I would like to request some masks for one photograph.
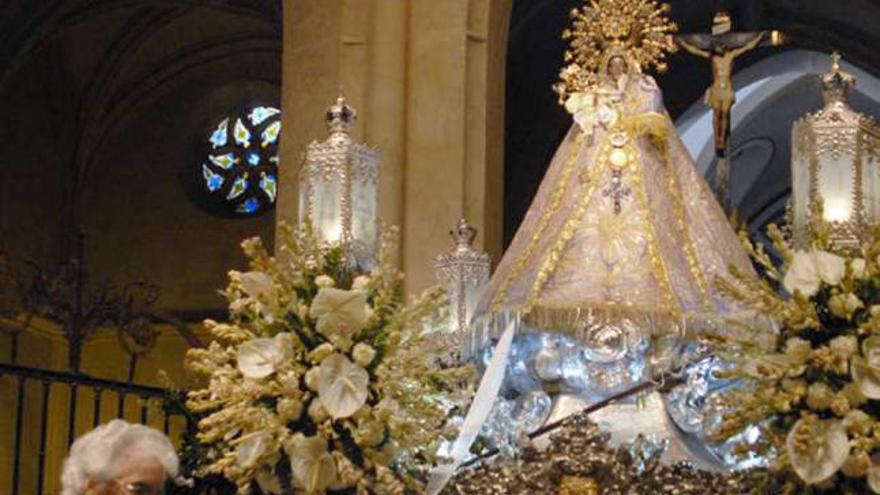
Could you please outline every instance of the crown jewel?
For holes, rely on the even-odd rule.
[[[344,96],[340,95],[334,105],[328,108],[326,115],[326,121],[328,128],[331,132],[337,132],[342,131],[347,132],[353,128],[357,120],[357,112],[346,103]]]
[[[832,63],[830,71],[821,77],[821,82],[823,90],[823,96],[827,102],[832,102],[845,101],[847,98],[851,89],[855,86],[856,80],[854,76],[841,68],[841,55],[836,52],[831,55]]]
[[[461,219],[456,228],[450,231],[451,236],[455,242],[457,247],[461,249],[464,248],[473,248],[473,243],[477,233],[476,229],[469,225],[465,219]]]
[[[638,70],[655,68],[661,72],[666,69],[665,58],[667,53],[676,50],[671,34],[678,30],[676,24],[668,19],[669,4],[660,4],[653,0],[589,0],[584,6],[571,10],[572,26],[564,31],[562,36],[570,45],[564,56],[567,63],[560,73],[561,80],[554,88],[563,100],[569,94],[585,90],[595,83],[609,51],[625,53],[630,62],[635,63]]]

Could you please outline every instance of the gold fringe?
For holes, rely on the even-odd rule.
[[[631,322],[638,328],[652,335],[658,335],[677,334],[683,331],[682,324],[682,318],[658,308],[648,310],[622,305],[588,305],[567,308],[544,306],[535,306],[531,312],[523,317],[523,321],[529,326],[537,330],[555,333],[563,333],[584,342],[589,338],[588,332],[596,325],[607,324],[627,320]]]

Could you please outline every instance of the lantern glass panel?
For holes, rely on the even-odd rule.
[[[467,327],[475,309],[482,290],[489,279],[491,262],[488,254],[475,250],[473,244],[477,229],[470,227],[463,218],[455,229],[449,232],[455,242],[455,246],[452,250],[437,257],[435,263],[435,272],[440,283],[445,289],[449,298],[451,313],[451,330],[455,332],[466,333]]]
[[[880,219],[880,157],[874,153],[869,152],[863,154],[862,158],[864,165],[862,177],[863,185],[863,196],[865,220],[868,224],[877,224]]]
[[[377,220],[378,216],[377,207],[377,187],[376,182],[367,178],[361,178],[355,177],[351,184],[352,212],[352,233],[354,238],[368,246],[374,246],[377,242]]]
[[[344,191],[342,182],[338,180],[323,181],[315,182],[313,192],[313,224],[320,239],[326,242],[333,243],[341,240],[343,233],[343,214],[341,201]]]
[[[823,215],[825,220],[831,222],[844,222],[851,219],[854,208],[854,199],[853,188],[855,184],[852,166],[853,157],[846,153],[833,152],[829,150],[820,155],[820,168],[818,172],[818,181],[821,198],[823,199]]]

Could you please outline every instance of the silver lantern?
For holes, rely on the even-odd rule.
[[[308,221],[314,229],[316,236],[328,246],[342,245],[351,259],[359,268],[368,270],[374,266],[379,233],[378,210],[378,187],[380,156],[378,151],[353,140],[350,133],[357,120],[357,112],[340,96],[335,104],[327,110],[326,119],[329,136],[323,142],[312,142],[307,148],[299,175],[299,223]]]
[[[791,219],[793,235],[796,247],[805,248],[810,245],[820,225],[830,233],[833,247],[839,250],[850,250],[859,246],[872,227],[880,221],[880,129],[874,120],[855,111],[847,103],[848,94],[855,84],[855,77],[841,69],[839,54],[832,54],[832,66],[830,72],[821,77],[822,88],[825,105],[819,112],[807,115],[795,123],[793,130]]]
[[[439,281],[446,290],[450,301],[452,317],[452,330],[464,335],[468,327],[468,323],[478,302],[479,292],[488,281],[490,276],[491,261],[489,255],[474,249],[473,244],[477,231],[462,218],[456,228],[450,231],[455,244],[452,250],[438,256],[435,262],[435,272]]]

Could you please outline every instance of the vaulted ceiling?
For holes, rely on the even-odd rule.
[[[555,149],[572,121],[557,104],[550,86],[556,81],[565,46],[559,35],[568,23],[570,10],[583,4],[583,0],[515,0],[508,54],[505,198],[505,239],[509,242],[530,203]],[[880,52],[874,48],[880,41],[880,2],[873,0],[759,0],[713,1],[671,0],[671,15],[684,33],[708,31],[714,12],[723,9],[732,13],[736,31],[779,29],[789,34],[791,42],[782,49],[762,48],[737,60],[737,73],[784,51],[823,52],[840,51],[846,60],[875,76],[880,75]],[[733,182],[739,181],[748,189],[737,191],[740,213],[756,222],[750,226],[759,231],[768,221],[780,221],[790,188],[787,155],[788,130],[794,117],[819,106],[818,85],[795,88],[778,101],[762,109],[762,117],[749,119],[751,123],[734,129],[732,147],[748,145],[749,151],[738,154],[741,163],[765,158],[769,147],[772,158],[765,161],[766,170],[750,170],[734,161]],[[671,57],[669,71],[657,77],[674,120],[698,103],[711,81],[710,67],[706,61],[679,52]],[[855,106],[863,111],[880,111],[874,103],[862,97]]]
[[[0,231],[11,254],[22,253],[50,264],[69,254],[69,243],[64,234],[74,221],[85,230],[87,251],[96,276],[118,279],[146,278],[168,287],[161,300],[167,309],[192,315],[223,306],[214,291],[224,285],[224,270],[241,263],[236,240],[255,233],[271,238],[272,214],[245,221],[214,217],[199,209],[192,188],[192,170],[197,170],[199,130],[208,129],[218,114],[249,101],[277,100],[280,93],[281,0],[6,0],[0,7],[0,103],[4,112],[4,125],[0,126]],[[515,0],[508,50],[505,197],[505,236],[512,237],[571,118],[557,105],[550,87],[556,80],[565,47],[559,36],[568,22],[568,12],[584,0]],[[880,74],[880,51],[872,49],[880,40],[880,2],[864,0],[744,0],[727,2],[672,0],[672,15],[684,32],[706,31],[717,8],[733,12],[736,30],[782,28],[794,41],[783,50],[841,51],[846,59],[870,73]],[[734,145],[743,146],[742,161],[772,159],[765,169],[740,172],[742,207],[761,224],[779,217],[788,190],[787,164],[778,151],[786,133],[772,134],[751,123],[734,132]],[[670,72],[657,77],[674,119],[699,102],[711,78],[706,61],[680,54],[672,56]],[[804,88],[800,97],[789,93],[784,113],[767,106],[752,122],[768,124],[770,117],[787,119],[815,101],[804,96],[814,89]],[[760,49],[737,62],[740,72],[782,50]],[[784,129],[777,119],[772,129]]]
[[[72,240],[78,230],[85,235],[86,258],[92,278],[122,283],[143,278],[162,287],[160,307],[191,320],[224,305],[216,291],[224,286],[227,269],[243,264],[238,240],[258,234],[271,240],[274,227],[273,214],[242,220],[207,214],[197,198],[202,146],[217,119],[255,102],[279,105],[281,70],[281,0],[5,0],[0,15],[0,103],[4,115],[0,131],[0,232],[12,259],[32,258],[48,267],[72,255]]]

